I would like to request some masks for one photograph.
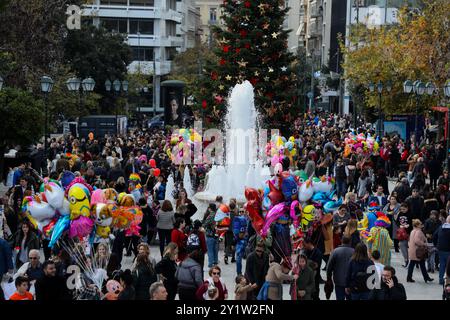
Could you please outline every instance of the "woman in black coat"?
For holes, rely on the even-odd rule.
[[[137,255],[136,264],[134,268],[132,273],[133,277],[133,282],[136,296],[135,297],[136,300],[150,300],[149,288],[153,283],[157,281],[157,276],[155,271],[149,259],[149,256],[145,253],[141,253]]]
[[[162,260],[156,264],[156,273],[160,276],[167,291],[168,295],[167,300],[174,300],[177,293],[178,281],[175,275],[176,274],[177,266],[176,261],[178,253],[178,248],[175,243],[171,242],[166,247],[164,251]]]
[[[14,240],[14,248],[19,248],[16,258],[16,268],[20,268],[24,263],[28,262],[28,254],[30,250],[35,249],[40,250],[40,242],[36,234],[32,230],[28,221],[24,221],[21,226],[20,230],[16,232]]]

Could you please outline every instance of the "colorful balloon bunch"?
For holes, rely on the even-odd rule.
[[[79,239],[88,238],[91,243],[99,243],[113,238],[111,233],[112,229],[126,230],[126,235],[139,235],[139,225],[142,221],[143,214],[139,206],[136,206],[133,196],[126,194],[119,195],[114,189],[94,189],[80,177],[76,178],[68,174],[62,174],[63,181],[45,179],[38,194],[24,198],[22,210],[26,214],[30,221],[50,242],[49,246],[53,247],[64,235],[71,239]]]
[[[335,183],[334,179],[330,177],[324,176],[320,178],[314,177],[310,179],[303,175],[304,182],[300,180],[301,173],[293,174],[289,172],[285,171],[277,173],[273,179],[267,180],[263,190],[258,190],[251,188],[246,188],[245,193],[246,201],[245,208],[249,215],[252,224],[255,231],[263,237],[267,237],[271,231],[271,227],[275,224],[286,224],[286,219],[290,224],[290,234],[292,242],[296,248],[302,245],[303,236],[311,225],[314,220],[315,214],[315,208],[314,204],[320,204],[324,212],[328,215],[334,212],[342,203],[342,199],[336,199],[335,194],[333,191]]]
[[[186,149],[191,150],[194,145],[202,143],[202,136],[194,129],[189,129],[183,128],[177,130],[172,133],[170,140],[170,148],[167,148],[166,151],[167,155],[171,158],[172,162],[181,163],[185,154]]]
[[[366,157],[372,156],[370,155],[375,154],[379,151],[379,144],[368,132],[367,136],[363,133],[356,135],[351,131],[345,139],[344,157],[348,157],[352,154],[363,155]]]
[[[271,158],[271,165],[274,167],[283,160],[284,157],[288,157],[292,162],[292,158],[297,154],[297,144],[294,137],[292,136],[287,139],[285,137],[277,135],[273,135],[270,142],[267,143],[265,151],[267,156]]]

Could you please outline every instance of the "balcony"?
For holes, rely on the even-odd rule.
[[[139,69],[142,74],[150,75],[154,73],[154,64],[156,68],[156,70],[155,75],[164,75],[169,74],[171,70],[172,62],[170,61],[156,61],[155,63],[152,61],[132,61],[132,62],[128,67],[128,72],[133,73],[137,73]]]
[[[146,35],[141,35],[139,36],[135,34],[129,34],[127,43],[131,46],[152,47],[179,47],[183,45],[183,40],[181,36],[168,36]]]
[[[309,32],[309,38],[321,37],[322,35],[322,31],[323,29],[322,25],[318,24],[319,25],[310,25]]]
[[[319,4],[321,3],[316,2],[312,2],[310,5],[309,11],[310,13],[310,17],[313,18],[317,17],[321,17],[323,13],[323,7]]]
[[[83,16],[94,17],[98,17],[125,18],[139,18],[158,19],[162,19],[175,21],[180,24],[182,19],[182,14],[176,11],[171,9],[167,10],[162,10],[158,8],[153,7],[139,6],[127,6],[105,5],[84,5],[83,8]]]

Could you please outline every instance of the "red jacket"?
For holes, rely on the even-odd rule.
[[[173,229],[171,235],[171,242],[173,242],[177,244],[178,248],[178,258],[181,262],[182,261],[187,257],[186,249],[186,245],[187,237],[185,233],[177,229]]]

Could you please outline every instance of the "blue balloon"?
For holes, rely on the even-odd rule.
[[[324,206],[324,212],[329,213],[331,213],[337,210],[341,206],[343,202],[342,198],[338,199],[340,200],[335,201],[331,201],[327,202]]]
[[[70,223],[70,215],[65,215],[67,216],[61,216],[55,225],[51,236],[51,239],[48,246],[52,249],[53,247],[60,238],[64,232],[65,231],[69,229]]]
[[[75,176],[73,172],[69,171],[64,171],[60,181],[64,189],[66,189],[69,184],[75,179]]]
[[[294,144],[290,141],[288,141],[285,145],[288,150],[291,151],[292,151],[292,150],[294,146]]]

